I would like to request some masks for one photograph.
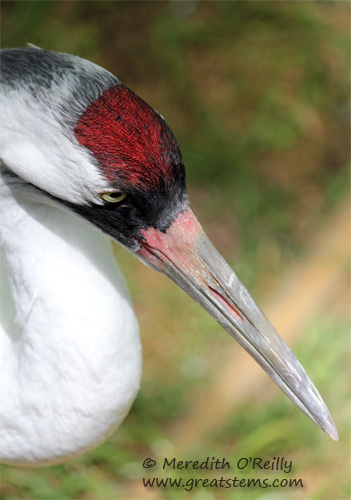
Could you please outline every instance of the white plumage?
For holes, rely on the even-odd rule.
[[[83,452],[99,443],[123,420],[137,394],[141,372],[141,350],[137,323],[123,278],[113,256],[110,241],[95,229],[57,208],[4,195],[2,190],[2,206],[6,217],[2,222],[2,241],[12,292],[16,307],[16,322],[9,326],[14,336],[10,337],[1,329],[2,355],[0,433],[2,456],[5,461],[21,461],[21,456],[34,463],[51,462]]]

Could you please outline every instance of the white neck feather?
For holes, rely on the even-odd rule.
[[[2,202],[6,218],[2,222],[1,238],[10,287],[15,305],[16,319],[12,324],[6,316],[11,312],[11,304],[2,302],[1,322],[7,329],[2,328],[0,340],[3,351],[0,397],[0,441],[3,461],[31,465],[55,463],[84,452],[99,443],[123,420],[137,394],[141,373],[141,350],[137,323],[123,278],[114,259],[110,243],[104,236],[74,216],[52,207],[23,199],[15,201],[6,187]]]

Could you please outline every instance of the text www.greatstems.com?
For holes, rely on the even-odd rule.
[[[144,487],[157,488],[183,488],[187,491],[191,491],[195,488],[261,488],[302,488],[304,487],[302,479],[278,479],[270,480],[266,478],[262,479],[241,479],[236,477],[232,478],[223,478],[203,479],[199,478],[195,479],[189,479],[177,478],[177,479],[168,477],[163,479],[156,477],[151,478],[143,478]]]

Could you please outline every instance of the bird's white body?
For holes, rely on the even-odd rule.
[[[0,439],[3,460],[21,462],[21,457],[26,457],[25,463],[51,463],[82,452],[101,442],[125,417],[137,393],[141,374],[141,350],[137,323],[123,278],[115,262],[110,243],[105,236],[73,216],[53,207],[27,202],[15,202],[10,198],[1,200],[6,206],[6,219],[2,224],[6,263],[9,274],[10,285],[16,307],[16,318],[13,324],[3,316],[2,323],[6,321],[7,331],[1,329],[2,357],[1,361],[0,418],[1,433]],[[2,306],[2,316],[9,312]]]
[[[3,254],[0,342],[1,351],[0,396],[0,455],[5,462],[36,465],[54,463],[83,452],[101,442],[125,417],[138,391],[141,374],[141,349],[137,322],[125,283],[114,258],[110,241],[100,232],[74,215],[36,198],[30,191],[2,180],[0,186],[1,208],[1,243]],[[83,203],[95,197],[108,184],[90,161],[89,154],[75,144],[74,138],[64,134],[57,118],[58,100],[40,110],[30,94],[23,91],[12,98],[10,92],[4,97],[1,108],[3,123],[7,125],[1,129],[1,149],[3,162],[21,177],[68,201]]]

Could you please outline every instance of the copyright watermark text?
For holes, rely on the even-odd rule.
[[[175,457],[167,457],[157,461],[151,458],[146,458],[143,463],[144,469],[159,469],[159,476],[143,478],[144,487],[151,488],[182,488],[188,491],[198,488],[303,488],[304,484],[301,478],[290,478],[281,476],[290,474],[293,468],[293,462],[287,459],[283,456],[269,458],[253,457],[240,457],[234,461],[230,461],[225,458],[207,457],[203,460],[180,460]],[[256,475],[257,472],[260,477],[239,477],[243,471],[249,471]],[[189,477],[188,474],[192,471],[203,474],[208,471],[207,477]],[[174,477],[173,471],[185,472],[183,477]],[[221,477],[214,477],[216,471],[222,471]],[[164,472],[168,472],[170,477],[162,477]],[[261,477],[263,471],[267,473],[267,477]],[[228,477],[223,476],[224,472],[227,472]],[[271,477],[279,474],[280,477]]]

